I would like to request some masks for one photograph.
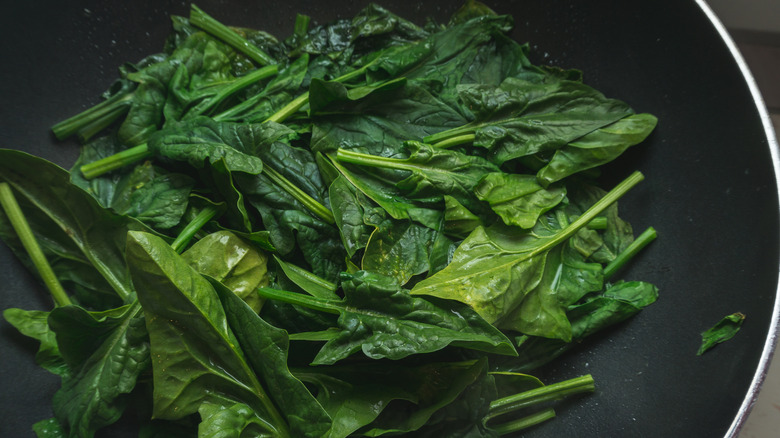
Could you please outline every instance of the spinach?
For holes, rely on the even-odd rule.
[[[342,284],[345,295],[344,300],[325,300],[273,289],[258,289],[259,293],[266,298],[279,300],[325,312],[339,314],[339,332],[325,344],[314,359],[314,364],[332,364],[359,351],[375,359],[385,358],[400,359],[411,355],[437,351],[451,344],[479,350],[508,354],[515,353],[507,338],[467,307],[458,303],[439,300],[414,297],[406,290],[402,289],[393,278],[365,271],[360,271],[353,275],[343,273]]]
[[[552,418],[554,400],[595,389],[590,375],[547,385],[525,374],[584,343],[588,336],[630,317],[657,300],[658,290],[649,283],[613,279],[656,235],[652,226],[635,238],[632,227],[619,216],[616,201],[644,177],[636,171],[607,193],[594,178],[603,166],[648,137],[658,121],[584,84],[581,72],[531,64],[528,47],[509,38],[512,19],[470,0],[447,21],[421,27],[374,4],[352,18],[311,26],[310,16],[298,15],[292,35],[283,41],[260,30],[226,26],[193,4],[189,17],[172,17],[173,30],[161,52],[123,66],[102,103],[52,127],[58,139],[75,135],[84,145],[71,171],[18,151],[0,150],[0,237],[50,291],[55,307],[49,310],[4,309],[4,317],[23,334],[39,342],[36,363],[62,378],[53,400],[54,417],[32,425],[39,437],[90,436],[120,419],[129,405],[140,412],[139,436],[272,436],[345,438],[354,436],[495,437],[511,434]],[[723,323],[706,337],[714,343],[734,334],[741,320]]]
[[[718,344],[726,341],[734,337],[740,329],[746,317],[744,314],[738,312],[726,316],[712,327],[701,334],[702,338],[702,343],[696,355],[701,355]]]

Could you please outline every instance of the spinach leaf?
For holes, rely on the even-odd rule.
[[[351,365],[295,369],[294,374],[302,380],[315,385],[319,388],[317,398],[333,419],[333,425],[326,436],[330,438],[344,438],[356,432],[365,436],[377,436],[387,434],[409,433],[420,429],[430,418],[443,410],[486,371],[486,360],[459,362],[432,362],[421,365],[399,365],[392,374],[382,364],[366,363]]]
[[[496,166],[478,156],[470,156],[459,152],[436,148],[424,143],[406,140],[403,144],[410,157],[404,159],[380,157],[341,149],[335,154],[338,160],[364,166],[386,169],[395,169],[404,173],[405,177],[394,184],[408,197],[415,200],[431,200],[446,194],[455,198],[466,207],[479,211],[482,206],[475,197],[474,190],[478,183],[488,174],[500,171]]]
[[[552,79],[540,81],[531,81],[508,77],[500,86],[478,85],[460,87],[459,95],[465,105],[473,111],[476,118],[464,126],[426,137],[424,141],[447,148],[465,141],[473,141],[473,145],[489,149],[488,159],[499,165],[513,159],[535,154],[554,151],[581,137],[631,114],[631,109],[623,102],[605,97],[598,91],[578,81]]]
[[[228,231],[219,231],[208,235],[199,240],[182,254],[182,258],[190,264],[197,272],[215,279],[223,284],[243,300],[257,313],[262,306],[262,302],[255,292],[255,288],[269,285],[269,281],[267,265],[268,256],[245,242],[234,234]]]
[[[241,172],[255,174],[262,172],[263,162],[255,155],[261,142],[274,142],[278,137],[290,133],[279,130],[275,125],[270,128],[262,124],[248,125],[216,122],[209,118],[201,117],[173,125],[169,128],[157,133],[149,139],[148,146],[151,153],[171,159],[188,162],[194,168],[202,168],[206,164],[224,160],[226,168],[232,172]]]
[[[56,307],[49,315],[49,325],[56,335],[59,349],[71,372],[62,376],[62,386],[55,394],[53,400],[53,410],[58,421],[69,430],[70,436],[92,436],[97,429],[116,422],[123,413],[127,401],[125,396],[133,390],[140,375],[148,368],[150,361],[148,340],[142,311],[137,301],[119,308],[101,312],[89,312],[77,306]]]
[[[135,293],[124,258],[126,235],[129,230],[152,231],[135,219],[114,214],[102,208],[92,196],[69,183],[69,175],[67,171],[45,160],[15,150],[0,150],[0,179],[9,183],[16,191],[21,201],[28,202],[37,220],[32,224],[35,234],[52,238],[51,247],[67,266],[78,267],[76,272],[84,272],[83,264],[90,273],[96,271],[121,300],[131,299]],[[86,281],[93,284],[97,281],[93,275]]]
[[[151,343],[152,364],[154,381],[154,417],[162,419],[179,419],[197,412],[204,401],[227,407],[242,403],[251,407],[255,417],[254,423],[266,433],[289,436],[288,426],[255,374],[228,323],[226,315],[217,293],[211,283],[195,271],[162,240],[147,233],[129,232],[127,247],[127,259],[146,319]]]
[[[29,311],[16,308],[8,308],[3,311],[3,316],[5,320],[16,328],[21,334],[39,341],[40,345],[36,353],[35,360],[37,364],[52,373],[63,376],[70,372],[59,350],[55,334],[50,328],[48,322],[49,312],[32,310]]]
[[[544,188],[537,183],[536,177],[529,175],[494,172],[486,175],[481,180],[475,190],[476,195],[479,200],[488,202],[492,210],[499,215],[505,224],[528,228],[534,227],[540,215],[553,208],[563,200],[566,194],[566,190],[564,186]]]
[[[298,286],[304,291],[317,298],[330,299],[339,299],[336,293],[337,285],[319,277],[295,265],[286,262],[275,256],[275,260],[287,278]]]
[[[641,179],[641,174],[635,173],[624,181],[567,227],[552,235],[543,235],[501,227],[477,228],[457,249],[450,264],[443,270],[417,283],[412,290],[412,294],[436,296],[440,298],[456,300],[468,304],[490,323],[501,320],[518,306],[529,292],[538,286],[542,278],[546,261],[551,250],[566,241]]]
[[[602,266],[597,263],[587,263],[567,245],[562,245],[549,252],[539,285],[529,292],[520,304],[497,324],[501,329],[514,330],[529,335],[560,339],[567,342],[571,342],[572,336],[571,325],[566,314],[567,309],[588,293],[599,291],[603,288]]]
[[[281,411],[289,425],[291,435],[296,437],[319,438],[330,428],[331,419],[302,382],[292,375],[287,367],[289,343],[286,331],[274,327],[264,321],[241,299],[215,280],[211,280],[226,313],[228,323],[233,330],[242,349],[246,354],[247,360],[257,374],[267,392]]]
[[[354,274],[342,274],[342,286],[345,296],[342,301],[324,300],[293,293],[265,288],[257,291],[266,298],[284,301],[330,313],[338,313],[340,333],[326,343],[314,359],[313,364],[332,364],[359,351],[374,359],[387,358],[397,360],[411,355],[438,351],[450,345],[511,355],[513,351],[503,334],[486,322],[466,306],[452,301],[414,297],[398,285],[394,279],[365,271],[359,271]]]
[[[702,343],[696,355],[701,355],[718,344],[726,341],[734,337],[740,329],[746,317],[744,314],[738,312],[726,316],[720,320],[717,324],[702,333]]]
[[[329,202],[333,209],[335,222],[339,229],[343,245],[350,258],[367,245],[373,228],[365,222],[364,217],[375,208],[365,196],[360,192],[343,176],[338,176],[329,187]]]
[[[445,206],[444,215],[444,230],[447,234],[462,240],[478,227],[486,224],[483,222],[484,217],[477,216],[461,204],[458,200],[453,197],[448,195],[444,195]]]
[[[368,271],[394,278],[400,286],[406,284],[413,276],[427,272],[430,268],[430,260],[434,243],[439,233],[435,230],[408,220],[386,219],[377,225],[367,243],[362,260],[362,269]]]
[[[517,339],[518,359],[511,364],[506,361],[495,361],[496,368],[503,370],[519,372],[530,372],[548,363],[562,354],[580,344],[586,337],[623,321],[635,315],[644,308],[656,301],[658,294],[657,288],[649,283],[631,281],[633,282],[621,282],[607,287],[603,293],[597,294],[582,302],[570,307],[567,311],[567,317],[571,323],[572,335],[572,342],[567,342],[557,339],[528,336],[523,335]]]
[[[657,123],[656,117],[649,114],[636,114],[627,116],[617,121],[587,134],[574,141],[570,142],[556,151],[546,166],[539,170],[537,174],[540,183],[545,186],[578,172],[596,167],[611,161],[624,152],[627,148],[643,141],[655,127]]]

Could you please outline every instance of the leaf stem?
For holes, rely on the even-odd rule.
[[[311,296],[293,292],[279,290],[265,287],[257,288],[257,293],[264,298],[280,301],[327,313],[336,314],[340,314],[343,309],[342,301],[336,300],[331,300],[318,298]]]
[[[171,246],[177,253],[181,253],[188,243],[201,228],[218,214],[218,208],[212,205],[209,205],[199,212],[184,228],[179,234],[171,245]]]
[[[52,269],[32,231],[12,191],[10,186],[6,181],[0,184],[0,202],[11,224],[32,261],[43,281],[53,298],[56,306],[64,306],[72,304],[70,299]]]
[[[475,139],[475,134],[463,134],[457,136],[451,137],[444,140],[433,143],[432,145],[438,148],[446,149],[464,144],[473,143]]]
[[[118,153],[90,163],[83,165],[80,169],[83,175],[87,179],[92,179],[109,172],[152,156],[152,154],[148,149],[148,145],[146,143],[130,148]]]
[[[56,124],[52,127],[52,131],[58,140],[62,140],[82,130],[90,135],[85,134],[81,135],[86,138],[106,127],[124,113],[128,111],[133,99],[133,91],[129,90],[114,95],[108,99],[101,102],[78,114]]]
[[[411,164],[410,165],[406,159],[401,159],[385,157],[362,153],[357,152],[350,150],[338,149],[336,153],[336,159],[340,161],[366,166],[410,171],[419,170],[418,166]]]
[[[278,111],[266,119],[265,122],[271,121],[272,122],[281,123],[293,114],[298,111],[302,107],[308,103],[309,99],[309,92],[307,91],[302,94],[291,101]]]
[[[202,29],[231,46],[262,66],[274,64],[275,60],[269,55],[259,48],[242,37],[237,33],[215,19],[193,4],[191,6],[189,19],[192,24]]]
[[[534,255],[542,253],[547,251],[574,235],[577,231],[588,224],[605,209],[615,202],[637,184],[644,179],[643,173],[636,171],[616,186],[575,220],[562,230],[549,238],[545,244],[539,246],[533,251]]]
[[[217,106],[226,99],[237,92],[256,82],[274,75],[278,74],[278,65],[271,65],[263,67],[237,79],[219,90],[217,94],[207,100],[202,106],[198,105],[192,110],[192,114],[187,114],[188,117],[202,114]]]
[[[605,279],[609,278],[627,263],[640,251],[657,237],[656,231],[653,227],[649,227],[642,233],[622,252],[604,268],[603,273]]]
[[[491,429],[496,432],[499,436],[508,435],[531,427],[554,418],[556,415],[554,409],[548,408],[536,413],[511,421],[495,426],[491,426]]]
[[[326,207],[307,194],[279,173],[264,163],[263,172],[266,176],[301,203],[313,213],[323,220],[330,224],[335,224],[335,219],[332,212]]]
[[[495,400],[490,405],[487,420],[521,409],[542,403],[561,399],[571,395],[587,392],[593,392],[595,389],[594,381],[591,375],[586,375],[530,390]]]

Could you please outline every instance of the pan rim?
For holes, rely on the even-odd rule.
[[[736,44],[725,26],[705,0],[695,0],[698,5],[712,24],[733,57],[748,87],[763,125],[771,157],[775,180],[775,192],[780,206],[780,149],[774,127],[763,97],[756,81],[750,69]],[[777,282],[774,305],[769,330],[758,365],[744,399],[731,425],[724,438],[737,438],[757,400],[775,351],[780,331],[780,275]],[[780,273],[780,262],[776,271],[776,273]],[[780,215],[780,209],[775,213]]]

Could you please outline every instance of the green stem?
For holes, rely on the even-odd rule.
[[[80,169],[83,175],[87,179],[92,179],[106,173],[134,163],[150,157],[153,155],[148,149],[148,145],[144,143],[105,158],[83,165]]]
[[[264,287],[257,289],[258,294],[263,298],[275,300],[297,305],[318,311],[334,314],[340,314],[343,309],[341,302],[337,300],[330,300],[318,298],[298,293]]]
[[[462,126],[443,131],[424,137],[423,141],[430,144],[435,144],[443,142],[449,139],[469,135],[474,135],[480,125],[476,125],[472,122]]]
[[[507,435],[518,432],[552,419],[556,416],[555,412],[552,408],[548,408],[537,413],[532,414],[522,418],[504,423],[496,426],[491,426],[491,429],[496,432],[500,436]]]
[[[232,118],[246,110],[254,106],[262,99],[266,97],[265,93],[261,92],[248,98],[240,103],[237,104],[212,117],[215,121],[219,122],[228,119]]]
[[[601,217],[597,217],[592,220],[592,221],[588,223],[587,227],[590,229],[595,230],[603,230],[607,228],[608,222],[607,218],[602,216]]]
[[[580,229],[589,223],[608,207],[615,202],[632,188],[644,179],[643,173],[636,171],[616,186],[575,220],[562,230],[549,238],[547,242],[537,247],[530,256],[534,256],[546,252],[574,235]]]
[[[298,13],[300,14],[297,14],[294,26],[294,35],[300,38],[305,37],[308,31],[309,25],[311,19],[310,16]]]
[[[438,148],[444,149],[454,147],[459,145],[472,143],[475,139],[475,134],[464,134],[457,136],[451,137],[444,140],[432,143],[432,145]]]
[[[366,166],[411,171],[420,170],[419,166],[410,163],[404,159],[389,158],[342,149],[338,149],[336,153],[336,159],[340,161]]]
[[[308,103],[309,95],[308,91],[302,94],[290,102],[278,111],[266,119],[265,122],[272,122],[281,123],[289,117],[298,111],[302,107]]]
[[[605,279],[609,278],[627,263],[640,251],[657,237],[656,231],[653,227],[649,227],[639,236],[622,252],[604,268],[603,273]]]
[[[111,111],[105,113],[103,117],[81,126],[75,133],[81,143],[85,143],[94,136],[100,132],[129,110],[129,105],[114,107]]]
[[[209,205],[197,214],[196,217],[191,220],[179,234],[171,245],[171,246],[177,253],[181,253],[188,243],[201,228],[218,214],[218,210],[217,207]]]
[[[202,10],[193,4],[191,7],[189,20],[194,25],[204,30],[215,37],[223,41],[235,49],[239,51],[262,66],[276,63],[273,58],[259,48],[242,37],[237,33],[207,14]]]
[[[335,224],[335,220],[331,211],[292,183],[279,173],[266,164],[263,167],[263,174],[300,202],[313,213],[323,220],[330,224]]]
[[[248,74],[237,79],[219,90],[217,94],[205,101],[203,105],[196,106],[191,112],[187,114],[188,117],[202,114],[217,106],[230,96],[252,84],[261,80],[277,74],[278,72],[278,65],[271,65],[256,70]]]
[[[593,392],[595,389],[594,380],[590,374],[530,390],[493,401],[490,405],[487,420],[515,411],[535,405],[564,398],[571,395],[587,392]]]
[[[309,92],[307,91],[302,94],[286,105],[281,109],[269,117],[266,121],[272,121],[277,123],[281,123],[303,107],[305,105],[309,103]],[[346,82],[365,73],[368,68],[374,61],[364,66],[343,75],[332,80],[335,82]]]
[[[84,129],[89,126],[88,132],[97,132],[106,127],[122,114],[128,111],[133,99],[133,90],[118,93],[106,100],[76,115],[58,123],[53,126],[52,130],[57,139],[62,140]]]
[[[0,202],[11,224],[32,261],[44,283],[48,289],[54,300],[56,306],[64,306],[72,304],[70,299],[53,271],[31,229],[8,183],[4,182],[0,184]]]

